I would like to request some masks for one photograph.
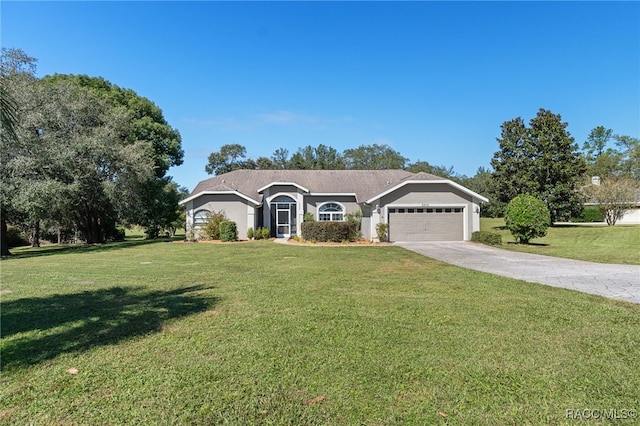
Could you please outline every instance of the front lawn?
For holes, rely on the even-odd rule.
[[[530,244],[516,244],[511,234],[504,226],[504,220],[500,218],[481,218],[481,230],[486,231],[496,232],[502,235],[503,241],[501,248],[524,252],[611,264],[640,264],[640,225],[619,225],[612,227],[601,225],[582,224],[553,226],[549,228],[545,237],[533,239]]]
[[[575,410],[616,410],[628,417],[638,406],[640,383],[640,305],[494,276],[451,266],[394,246],[326,247],[275,244],[269,241],[217,244],[165,242],[56,252],[49,250],[36,257],[20,249],[20,256],[2,260],[0,424],[181,424],[366,425],[483,424],[574,424]]]

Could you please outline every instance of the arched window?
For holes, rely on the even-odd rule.
[[[210,214],[210,212],[206,210],[200,210],[196,212],[195,211],[194,218],[194,222],[193,220],[194,225],[202,225],[206,224]]]
[[[343,206],[337,203],[333,202],[329,202],[321,205],[318,210],[318,221],[344,221],[345,214],[344,216],[345,211]]]

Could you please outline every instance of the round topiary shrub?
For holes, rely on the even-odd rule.
[[[549,211],[544,202],[533,196],[524,194],[516,197],[510,201],[505,210],[505,218],[506,226],[513,236],[517,243],[528,244],[531,239],[545,236],[548,228],[551,224]]]

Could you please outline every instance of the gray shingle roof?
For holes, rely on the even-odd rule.
[[[357,202],[362,202],[391,188],[407,180],[448,180],[437,176],[425,173],[412,173],[402,170],[251,170],[241,169],[207,179],[200,182],[191,193],[192,196],[204,191],[237,191],[254,200],[262,202],[262,194],[257,190],[276,182],[295,183],[307,189],[312,193],[329,193],[334,194],[343,193],[356,194]]]

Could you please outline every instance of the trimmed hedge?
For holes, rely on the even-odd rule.
[[[502,236],[496,233],[487,231],[477,231],[472,233],[471,241],[493,246],[502,245]]]
[[[224,242],[229,242],[237,240],[237,226],[235,222],[231,221],[221,221],[219,227],[220,225],[220,240]]]
[[[601,212],[599,208],[595,206],[585,206],[582,215],[578,217],[570,219],[574,222],[583,222],[587,223],[594,222],[605,222],[605,215]]]
[[[305,240],[321,242],[332,242],[355,241],[358,236],[357,223],[346,221],[348,222],[303,222],[301,225],[302,236]]]

